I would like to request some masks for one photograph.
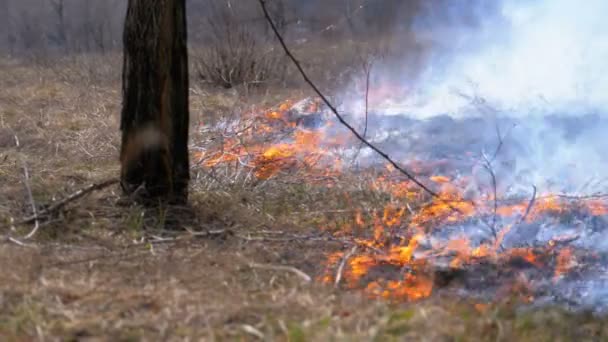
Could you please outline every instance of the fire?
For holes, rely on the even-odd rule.
[[[363,227],[365,223],[361,212],[360,210],[357,210],[355,216],[355,222],[357,226],[362,227]]]
[[[539,260],[538,262],[537,257],[533,250],[532,250],[528,248],[514,248],[510,250],[509,250],[505,257],[509,258],[513,258],[518,257],[538,267],[542,267],[543,265]]]
[[[473,203],[465,201],[460,194],[446,193],[440,193],[438,198],[434,199],[430,204],[422,208],[418,214],[413,218],[413,222],[418,225],[422,225],[427,222],[437,220],[446,220],[450,222],[454,222],[461,221],[474,215],[476,211]]]
[[[439,183],[447,183],[451,180],[449,178],[445,176],[438,175],[436,176],[431,176],[429,179],[434,182]]]
[[[410,301],[422,299],[431,295],[433,286],[433,280],[423,275],[415,276],[417,275],[407,274],[402,281],[391,280],[384,282],[372,282],[368,284],[365,290],[370,296],[391,299],[404,299]]]
[[[397,226],[398,224],[402,222],[402,218],[405,212],[405,208],[401,208],[399,209],[393,207],[389,205],[384,208],[383,221],[384,226],[389,227]]]
[[[560,250],[558,254],[556,259],[556,263],[554,275],[557,278],[567,273],[572,268],[577,264],[572,248],[567,247]]]
[[[416,300],[428,297],[432,293],[433,285],[433,280],[424,275],[419,275],[407,274],[403,281],[390,281],[387,283],[385,292],[383,293],[383,297],[390,298],[404,298],[410,300]]]
[[[487,312],[489,310],[490,306],[489,304],[485,303],[476,303],[474,306],[474,307],[479,313],[483,314]]]
[[[608,215],[608,206],[606,206],[605,202],[598,200],[592,200],[588,202],[587,203],[587,207],[589,211],[589,213],[593,216],[599,216]]]
[[[576,206],[567,198],[552,194],[541,194],[533,198],[508,199],[494,198],[492,189],[487,189],[487,195],[474,201],[467,199],[462,190],[469,179],[431,172],[425,183],[432,184],[438,195],[431,197],[410,181],[401,176],[392,165],[386,165],[384,170],[375,169],[363,174],[369,181],[357,185],[383,199],[380,205],[370,208],[353,208],[348,222],[336,227],[334,234],[344,237],[354,235],[351,241],[359,246],[358,252],[345,260],[345,253],[337,252],[327,256],[325,273],[321,278],[325,283],[334,281],[337,265],[345,262],[343,286],[362,289],[371,297],[407,300],[418,300],[430,296],[436,288],[433,266],[439,258],[447,259],[447,268],[457,270],[482,262],[498,265],[521,262],[539,269],[550,268],[556,278],[563,276],[576,266],[574,248],[559,248],[553,267],[546,256],[556,252],[555,246],[550,243],[544,248],[521,247],[504,248],[505,237],[518,226],[548,217],[559,217],[576,210],[595,216],[608,215],[608,203],[600,198],[578,201]],[[317,184],[324,177],[338,177],[344,175],[350,164],[340,159],[336,150],[353,145],[346,136],[336,133],[326,134],[331,122],[324,122],[320,128],[301,127],[303,121],[314,119],[322,109],[319,102],[297,103],[286,101],[273,110],[254,112],[251,118],[228,133],[217,149],[199,152],[196,156],[202,166],[209,169],[234,165],[249,168],[258,179],[267,180],[284,175],[294,175],[298,181]],[[475,241],[463,233],[446,241],[437,241],[433,234],[446,228],[460,225],[475,225],[489,233],[487,240]],[[525,294],[525,298],[534,298],[529,293],[532,286],[526,280],[519,279],[508,288]],[[430,163],[414,161],[407,166],[418,172],[432,171],[442,162]],[[487,305],[478,304],[480,312],[486,310]],[[298,116],[301,111],[307,113],[305,117]],[[333,185],[329,182],[320,184]]]

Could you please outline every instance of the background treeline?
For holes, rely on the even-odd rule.
[[[462,41],[455,38],[462,28],[475,28],[499,8],[499,1],[470,0],[463,1],[445,0],[267,0],[273,18],[282,33],[310,69],[318,70],[321,79],[340,80],[370,61],[382,58],[391,75],[405,64],[413,69],[427,58],[429,47],[462,45]],[[190,51],[192,56],[193,71],[203,83],[228,88],[239,85],[260,85],[285,81],[289,68],[261,11],[258,0],[187,0]],[[53,57],[116,55],[122,48],[122,29],[128,0],[0,0],[0,56],[31,57],[38,62],[51,61]]]
[[[40,51],[62,53],[105,52],[120,48],[122,28],[127,0],[0,0],[0,49],[11,54]],[[433,8],[441,8],[443,3],[451,6],[448,0],[269,0],[275,19],[285,34],[294,39],[305,39],[311,34],[320,39],[337,39],[354,36],[359,39],[409,28],[414,18],[419,12]],[[262,17],[257,0],[187,0],[191,43],[196,44],[213,38],[209,32],[210,26],[217,25],[223,20],[229,20],[228,25],[246,25],[257,34],[269,33]],[[451,9],[446,8],[444,16],[449,19]]]

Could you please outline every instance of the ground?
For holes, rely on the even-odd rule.
[[[330,190],[321,190],[299,185],[275,184],[262,190],[230,184],[210,186],[206,177],[193,177],[189,208],[158,208],[152,211],[123,201],[119,186],[109,187],[66,205],[55,215],[40,222],[40,228],[28,237],[36,225],[21,223],[22,219],[32,214],[32,202],[39,210],[89,185],[118,176],[120,88],[120,57],[81,56],[58,61],[34,61],[0,60],[0,243],[0,340],[76,340],[89,338],[107,340],[169,339],[224,340],[433,340],[600,340],[608,336],[605,318],[585,313],[573,313],[557,308],[529,308],[507,298],[496,303],[480,305],[463,299],[438,297],[413,303],[393,302],[369,298],[361,291],[339,287],[319,281],[325,271],[324,255],[351,247],[334,240],[318,238],[317,222],[326,218],[309,214],[320,208],[344,208],[349,203],[340,203]],[[292,93],[306,93],[306,88],[268,90],[263,94],[246,94],[241,90],[213,90],[194,83],[191,95],[193,140],[203,140],[196,127],[254,104],[274,103]],[[166,230],[168,224],[181,229]]]

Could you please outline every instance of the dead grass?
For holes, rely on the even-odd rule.
[[[509,341],[600,340],[608,336],[604,318],[550,308],[524,309],[510,301],[483,306],[452,298],[441,298],[410,304],[370,300],[358,292],[326,286],[318,282],[306,283],[301,277],[278,266],[294,267],[316,279],[323,274],[323,254],[350,246],[322,239],[277,239],[277,232],[307,236],[319,233],[317,227],[348,218],[351,213],[340,213],[356,203],[387,201],[378,194],[352,191],[352,187],[338,186],[331,189],[276,181],[261,187],[221,184],[208,187],[201,179],[193,181],[190,209],[162,208],[150,211],[136,206],[121,206],[119,188],[108,188],[68,206],[60,214],[43,223],[39,232],[30,241],[22,238],[32,227],[13,224],[31,212],[22,170],[26,165],[35,204],[41,207],[92,182],[114,177],[117,173],[119,99],[118,59],[97,60],[90,56],[74,63],[75,59],[39,66],[1,59],[0,63],[0,237],[8,235],[21,239],[27,246],[0,241],[0,340],[61,340],[99,338],[106,340],[272,340],[295,341],[322,340],[366,341],[373,340],[492,340]],[[237,89],[226,92],[213,91],[194,85],[191,99],[193,126],[233,115],[243,108],[255,104],[278,102],[277,96],[289,96],[288,90],[245,95]],[[195,232],[215,231],[209,236],[163,229],[166,222],[176,219],[181,226]],[[90,65],[105,65],[92,75]],[[193,139],[202,140],[200,133],[193,129]],[[270,266],[253,268],[252,263]]]

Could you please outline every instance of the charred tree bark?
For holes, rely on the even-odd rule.
[[[122,84],[123,104],[121,116],[122,143],[121,150],[121,183],[126,193],[140,200],[183,202],[187,199],[187,189],[189,178],[189,160],[187,147],[189,118],[188,99],[189,84],[188,77],[187,37],[185,0],[129,0],[123,38],[124,49],[123,80]]]

